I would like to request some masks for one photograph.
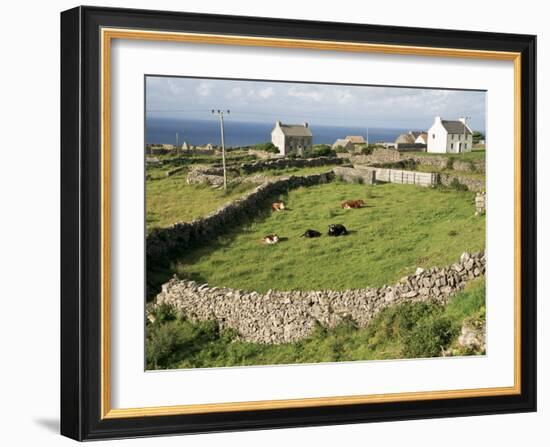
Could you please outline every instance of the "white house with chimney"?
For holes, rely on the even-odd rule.
[[[271,133],[271,140],[274,145],[278,147],[280,154],[285,155],[293,153],[301,156],[305,150],[312,148],[312,133],[307,122],[302,124],[284,124],[279,121],[277,121]]]
[[[427,142],[427,152],[436,153],[457,153],[470,152],[472,149],[472,131],[466,123],[465,117],[458,120],[443,120],[438,115],[435,119],[433,124],[428,131]]]

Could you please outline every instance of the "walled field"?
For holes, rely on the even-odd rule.
[[[146,220],[148,232],[155,228],[163,228],[182,221],[187,222],[206,215],[214,211],[222,205],[232,201],[255,188],[257,184],[245,181],[239,184],[229,184],[227,192],[207,185],[190,185],[186,183],[187,168],[170,177],[166,177],[166,172],[174,167],[160,167],[148,168],[147,172],[150,178],[146,181]],[[291,175],[302,176],[330,171],[332,166],[324,166],[301,168],[292,168],[267,170],[251,174],[245,177],[252,177],[256,175],[278,178]]]
[[[146,224],[148,232],[157,227],[166,227],[181,221],[190,221],[214,211],[223,204],[232,201],[258,185],[248,182],[232,186],[226,192],[221,189],[215,189],[206,185],[190,185],[186,183],[187,170],[185,170],[170,177],[163,177],[146,181]]]
[[[229,330],[220,330],[215,322],[195,322],[179,319],[168,311],[160,311],[154,324],[147,324],[146,360],[148,369],[196,368],[303,363],[433,357],[441,356],[443,348],[451,355],[482,354],[457,345],[457,340],[463,321],[483,323],[485,319],[485,280],[479,279],[469,284],[463,292],[455,295],[446,307],[424,303],[407,303],[385,309],[365,328],[358,329],[350,323],[343,323],[333,330],[317,329],[312,336],[299,342],[276,345],[249,343],[238,339],[237,334]]]
[[[474,216],[473,193],[393,184],[370,186],[338,182],[294,190],[284,197],[288,210],[281,213],[265,213],[251,222],[235,228],[212,242],[209,246],[193,250],[171,268],[182,277],[208,283],[212,286],[223,286],[264,292],[270,289],[285,290],[344,289],[380,286],[398,281],[400,277],[414,272],[417,267],[443,266],[452,263],[465,251],[473,252],[483,250],[485,245],[485,218]],[[351,233],[347,236],[332,239],[325,235],[329,223],[343,223]],[[342,200],[363,198],[368,206],[357,210],[344,210],[339,207]],[[276,233],[283,239],[278,245],[263,246],[260,242],[263,235]],[[322,238],[308,239],[299,237],[308,227],[323,232]]]

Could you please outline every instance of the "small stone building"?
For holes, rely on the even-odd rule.
[[[279,153],[283,155],[287,155],[291,154],[302,155],[304,151],[312,148],[313,144],[312,137],[313,139],[312,133],[307,122],[300,124],[284,124],[279,121],[277,121],[271,133],[271,141],[279,149]]]
[[[415,144],[417,139],[422,133],[423,132],[413,131],[409,131],[409,132],[399,135],[395,142],[396,145],[403,144]]]
[[[333,145],[332,144],[332,149],[342,148],[343,149],[348,152],[352,152],[354,150],[354,146],[350,140],[346,138],[347,139],[337,139]]]
[[[344,138],[348,140],[349,140],[353,146],[357,149],[359,149],[364,146],[368,144],[368,143],[364,138],[363,136],[359,135],[349,135]]]

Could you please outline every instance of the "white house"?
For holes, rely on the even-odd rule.
[[[434,123],[429,129],[428,134],[427,152],[436,153],[455,153],[470,152],[472,149],[472,131],[466,123],[464,118],[460,118],[458,121],[442,120],[441,117],[436,117]]]
[[[302,124],[284,124],[279,121],[277,121],[271,133],[271,140],[274,145],[278,147],[280,154],[285,155],[292,153],[302,155],[304,151],[312,147],[312,133],[307,122]]]

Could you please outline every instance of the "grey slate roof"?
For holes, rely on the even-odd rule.
[[[313,137],[310,128],[302,124],[280,124],[281,129],[286,136],[305,137]]]
[[[450,134],[463,134],[463,133],[467,134],[467,135],[472,133],[467,126],[466,126],[460,121],[459,121],[442,120],[441,122],[443,126],[447,131]]]

